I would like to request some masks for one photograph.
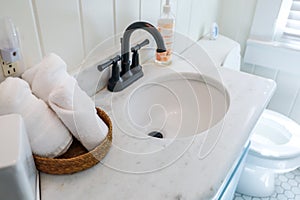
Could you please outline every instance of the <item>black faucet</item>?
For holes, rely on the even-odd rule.
[[[120,91],[127,87],[134,82],[143,76],[142,66],[139,63],[139,57],[138,50],[149,43],[149,40],[147,39],[141,43],[131,48],[131,52],[133,53],[132,58],[132,63],[129,59],[130,55],[130,37],[133,32],[138,29],[142,29],[150,33],[154,38],[156,42],[157,46],[157,52],[161,53],[166,51],[165,44],[164,46],[164,41],[160,33],[154,26],[147,22],[134,22],[125,29],[123,36],[121,39],[121,57],[117,56],[102,64],[98,65],[98,70],[100,71],[104,70],[107,66],[113,65],[112,75],[108,83],[107,87],[109,91],[116,92]],[[121,60],[121,71],[120,71],[118,63],[119,60]]]

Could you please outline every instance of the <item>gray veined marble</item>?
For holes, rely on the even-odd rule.
[[[96,105],[104,109],[110,116],[113,122],[113,144],[108,154],[99,164],[88,170],[72,175],[57,176],[41,174],[41,194],[43,200],[60,199],[98,199],[113,200],[118,199],[143,200],[164,199],[168,200],[181,199],[193,200],[217,198],[218,191],[224,184],[229,173],[249,139],[251,131],[270,99],[276,87],[274,81],[227,69],[215,67],[208,57],[200,57],[206,55],[200,47],[193,46],[181,55],[174,55],[173,62],[169,67],[158,66],[152,61],[148,61],[143,65],[144,77],[119,93],[110,93],[106,89],[99,92],[94,97]],[[147,136],[147,124],[156,123],[161,126],[158,122],[169,118],[166,114],[164,119],[154,122],[155,108],[164,114],[169,112],[160,107],[154,107],[148,116],[142,115],[140,110],[133,110],[128,105],[133,93],[145,83],[154,81],[171,73],[180,74],[199,74],[221,83],[229,102],[225,112],[219,121],[202,130],[197,133],[198,123],[194,119],[190,119],[190,126],[197,132],[182,137],[168,137],[161,139]],[[177,125],[180,133],[181,123],[188,123],[177,118],[173,131],[178,131]],[[146,99],[137,98],[135,103],[137,107],[144,105]],[[223,109],[220,103],[213,103],[212,109]],[[169,104],[172,104],[172,95],[165,97],[159,94],[156,98],[171,98]],[[132,113],[141,114],[139,118],[129,117]],[[173,97],[176,104],[177,97],[175,92]],[[199,119],[205,115],[200,113]],[[170,89],[170,94],[175,90]],[[192,98],[190,104],[194,104]]]

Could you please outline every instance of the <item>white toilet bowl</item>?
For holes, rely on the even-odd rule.
[[[300,166],[300,127],[297,123],[281,114],[270,110],[265,110],[262,115],[253,131],[253,134],[251,138],[251,144],[245,167],[238,184],[237,192],[248,195],[260,197],[273,195],[274,190],[274,177],[275,173],[282,173],[294,170]]]

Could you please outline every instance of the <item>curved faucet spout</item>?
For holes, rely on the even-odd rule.
[[[130,65],[129,57],[130,47],[130,39],[131,35],[134,31],[138,29],[142,29],[148,32],[152,35],[156,42],[157,46],[157,52],[165,52],[166,50],[165,46],[164,41],[159,31],[151,24],[147,22],[134,22],[126,28],[125,33],[124,31],[123,37],[121,43],[121,57],[122,55],[121,62],[121,66],[122,70],[121,73],[122,75],[129,71]]]

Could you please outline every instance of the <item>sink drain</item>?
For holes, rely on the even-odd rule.
[[[163,134],[161,132],[157,131],[153,131],[151,132],[147,135],[158,138],[163,138]]]

